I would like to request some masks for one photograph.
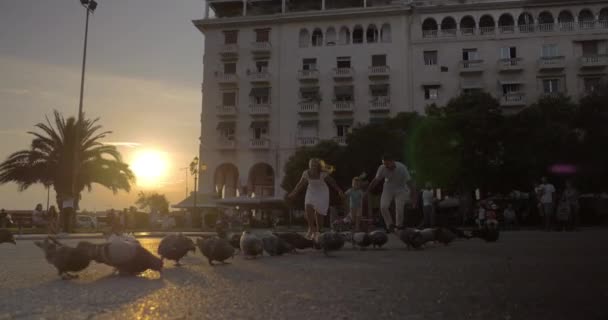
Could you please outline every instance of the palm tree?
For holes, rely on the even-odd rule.
[[[130,191],[131,184],[135,178],[128,165],[122,161],[122,157],[115,146],[105,145],[99,141],[112,132],[108,131],[100,132],[101,126],[97,123],[99,119],[86,119],[80,123],[73,117],[66,119],[58,112],[54,111],[54,127],[47,116],[46,123],[39,123],[34,126],[42,132],[27,132],[34,136],[30,149],[18,151],[10,155],[0,166],[0,184],[12,182],[17,183],[20,191],[24,191],[34,184],[41,183],[46,186],[53,186],[57,195],[57,203],[60,208],[64,199],[73,195],[74,157],[74,149],[78,150],[78,165],[76,185],[77,193],[74,197],[78,203],[81,192],[86,188],[90,192],[94,183],[101,185],[111,190],[115,193],[121,190]],[[78,142],[75,144],[77,127],[81,128]]]

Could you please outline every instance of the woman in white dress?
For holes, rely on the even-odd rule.
[[[287,197],[293,199],[306,185],[305,206],[305,210],[308,227],[307,238],[312,238],[316,233],[321,232],[323,225],[323,220],[327,213],[329,206],[329,190],[328,185],[335,189],[342,199],[344,194],[333,178],[329,174],[324,162],[317,158],[309,159],[309,169],[304,171],[300,180],[292,192]]]

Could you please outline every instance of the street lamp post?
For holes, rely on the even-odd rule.
[[[190,164],[190,173],[193,175],[194,179],[194,186],[193,205],[193,212],[197,212],[197,183],[199,168],[199,160],[198,156],[194,158]]]

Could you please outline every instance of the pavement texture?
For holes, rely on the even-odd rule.
[[[477,239],[457,241],[448,246],[433,245],[421,250],[408,250],[394,237],[383,250],[355,250],[349,245],[329,258],[313,250],[277,257],[266,256],[251,261],[237,255],[230,264],[210,266],[198,251],[182,260],[185,266],[175,267],[172,262],[165,262],[166,268],[162,275],[149,271],[137,277],[114,276],[110,267],[94,263],[74,280],[60,280],[53,266],[46,263],[40,250],[29,240],[20,240],[17,245],[0,244],[0,319],[417,319],[552,319],[608,320],[608,232],[600,229],[569,233],[520,231],[503,233],[498,243],[486,243]],[[155,253],[159,238],[142,238],[142,244]],[[77,240],[65,240],[69,244],[75,244]]]

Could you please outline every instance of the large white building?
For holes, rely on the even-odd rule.
[[[608,1],[438,0],[422,1],[360,0],[207,0],[204,18],[193,22],[204,35],[204,42],[200,158],[207,168],[200,176],[200,192],[207,194],[220,192],[227,197],[238,195],[279,196],[284,192],[280,187],[284,164],[297,147],[313,145],[326,138],[344,143],[347,132],[354,125],[382,120],[403,111],[423,112],[426,105],[433,103],[441,105],[464,91],[482,89],[495,95],[507,112],[523,107],[544,94],[566,93],[576,98],[595,88],[606,72],[608,35]]]

